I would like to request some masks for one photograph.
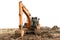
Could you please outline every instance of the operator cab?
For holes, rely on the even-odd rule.
[[[36,29],[37,28],[39,19],[36,17],[31,17],[31,25],[30,29]],[[27,23],[25,23],[23,27],[26,28]]]
[[[32,29],[36,29],[38,25],[38,18],[36,17],[32,17],[31,20],[31,27]]]

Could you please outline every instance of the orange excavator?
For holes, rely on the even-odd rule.
[[[27,28],[28,30],[32,30],[32,31],[36,29],[39,30],[40,29],[39,18],[36,17],[31,17],[31,15],[25,6],[22,4],[22,1],[19,2],[19,28],[20,30],[23,30],[23,28]],[[23,23],[22,18],[24,17],[22,15],[23,15],[23,11],[27,17],[27,22],[24,25],[21,24]],[[21,33],[21,36],[23,33]],[[21,32],[23,32],[21,31]]]

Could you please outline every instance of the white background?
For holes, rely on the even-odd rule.
[[[55,25],[60,26],[60,0],[22,0],[23,3],[27,8],[30,12],[31,14],[31,16],[35,17],[35,16],[39,18],[40,18],[40,22],[41,26],[45,26],[52,27]],[[22,1],[20,0],[0,0],[0,28],[18,28],[19,24],[19,14],[18,16],[19,12],[19,1]],[[26,19],[24,15],[23,18],[24,16],[23,20],[23,24],[24,23]]]

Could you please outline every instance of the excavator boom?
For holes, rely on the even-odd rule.
[[[31,25],[30,16],[31,16],[29,12],[25,6],[23,6],[23,11],[27,17],[28,22],[27,20],[28,23],[27,28],[28,28],[32,27],[29,25]]]
[[[20,25],[19,28],[22,29],[22,21],[23,23],[22,19],[23,15],[22,17],[23,13],[24,11],[24,13],[27,17],[28,22],[27,27],[28,28],[30,28],[31,23],[30,18],[31,15],[30,14],[27,8],[23,5],[21,1],[19,3],[19,22],[20,20],[19,25]]]

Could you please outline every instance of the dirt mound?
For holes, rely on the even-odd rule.
[[[43,26],[40,30],[36,30],[34,34],[33,32],[29,34],[26,34],[22,37],[21,38],[20,31],[18,30],[14,31],[13,35],[11,31],[11,34],[1,34],[0,36],[0,40],[60,40],[60,30],[59,32],[55,32],[56,30],[54,29],[60,29],[56,26],[55,25],[52,29],[48,27],[47,28],[43,28]],[[25,30],[27,30],[26,28]]]

